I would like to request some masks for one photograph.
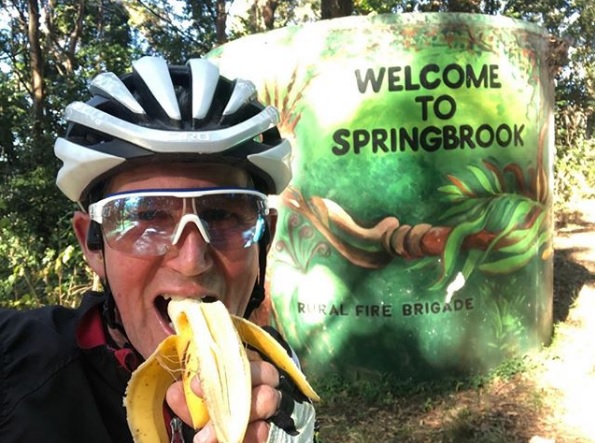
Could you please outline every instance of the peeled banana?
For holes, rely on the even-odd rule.
[[[249,363],[245,349],[246,344],[261,352],[288,375],[305,396],[318,401],[318,396],[283,347],[263,329],[245,319],[231,315],[221,302],[204,303],[197,299],[173,298],[168,305],[168,311],[176,333],[162,341],[152,355],[134,371],[128,385],[124,402],[127,412],[127,420],[135,443],[164,443],[170,441],[163,414],[163,407],[166,390],[176,380],[182,380],[186,399],[191,414],[193,428],[200,429],[211,419],[219,443],[242,443],[249,420],[252,388]],[[198,374],[204,397],[197,397],[190,389],[190,380]]]

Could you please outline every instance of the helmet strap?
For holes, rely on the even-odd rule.
[[[248,319],[256,308],[258,308],[265,299],[265,290],[266,268],[268,249],[271,241],[270,228],[267,221],[262,237],[259,241],[259,273],[256,281],[249,301],[244,314],[244,318]]]
[[[87,247],[91,250],[101,250],[103,255],[104,279],[101,279],[101,284],[106,298],[103,304],[102,315],[105,320],[108,327],[117,331],[127,339],[126,333],[118,315],[117,308],[107,277],[106,256],[104,252],[104,247],[103,238],[99,224],[92,221],[87,234]]]
[[[106,321],[108,328],[118,331],[121,334],[127,339],[126,333],[124,328],[120,320],[119,316],[117,312],[117,307],[111,290],[107,281],[102,282],[106,299],[103,305],[103,316]]]
[[[104,252],[104,242],[100,224],[91,220],[87,233],[86,243],[89,250],[96,251],[101,251],[103,256],[103,265],[105,278],[101,280],[101,283],[106,299],[103,304],[102,315],[107,324],[108,328],[116,330],[127,339],[126,333],[117,313],[117,307],[107,279],[106,256]]]

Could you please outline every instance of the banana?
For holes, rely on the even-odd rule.
[[[133,373],[128,385],[124,404],[127,409],[127,420],[135,443],[148,442],[168,442],[168,436],[164,423],[162,403],[168,388],[175,380],[174,376],[181,371],[181,365],[177,349],[178,336],[172,335],[161,342],[151,357],[147,360]],[[162,399],[160,405],[153,404],[158,398]],[[163,423],[163,426],[157,426],[156,423]]]
[[[128,384],[124,401],[127,412],[127,420],[135,443],[164,443],[169,441],[163,414],[163,405],[167,389],[176,380],[182,380],[185,395],[195,430],[201,428],[211,419],[219,443],[239,443],[243,441],[250,414],[252,389],[249,363],[244,344],[251,346],[266,356],[279,368],[286,372],[303,394],[313,400],[319,400],[319,397],[282,346],[262,328],[242,318],[230,315],[222,302],[204,303],[196,299],[173,298],[168,305],[168,311],[176,333],[162,341],[152,355],[134,371]],[[203,395],[201,399],[190,390],[190,382],[196,374],[199,378]]]

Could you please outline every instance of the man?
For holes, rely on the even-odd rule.
[[[257,103],[252,83],[220,77],[218,69],[208,61],[193,59],[183,66],[168,66],[162,58],[144,57],[133,63],[133,72],[120,78],[111,73],[100,74],[90,85],[92,100],[73,103],[66,109],[67,133],[55,143],[55,154],[64,162],[56,180],[59,188],[82,208],[73,216],[73,227],[89,266],[100,276],[104,292],[86,294],[78,310],[53,307],[27,312],[0,312],[0,442],[132,442],[122,401],[131,372],[152,353],[162,340],[173,333],[166,309],[169,296],[201,298],[206,301],[221,300],[232,314],[246,317],[262,302],[266,252],[274,224],[268,215],[266,194],[280,194],[291,178],[289,164],[290,146],[277,131],[278,113]],[[312,442],[314,430],[314,408],[272,364],[252,355],[253,405],[245,442]],[[180,420],[191,422],[179,383],[169,388],[164,415],[172,430],[171,441],[216,442],[212,423],[197,432],[179,429]],[[192,387],[200,394],[198,381]]]

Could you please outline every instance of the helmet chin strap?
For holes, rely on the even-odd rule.
[[[120,320],[118,312],[116,303],[108,283],[107,278],[106,281],[102,281],[104,292],[106,296],[106,299],[103,305],[103,310],[102,314],[106,321],[108,328],[115,330],[122,334],[124,338],[128,341],[125,329]]]
[[[106,297],[105,301],[103,304],[102,315],[106,322],[109,333],[119,347],[133,347],[128,338],[124,327],[121,321],[116,303],[107,279],[107,273],[105,273],[106,266],[104,256],[104,274],[106,277],[102,282],[103,290]]]
[[[87,246],[89,250],[101,251],[103,258],[104,277],[101,282],[106,299],[103,305],[102,314],[107,324],[108,328],[118,331],[127,342],[128,339],[124,327],[120,321],[116,304],[107,277],[106,256],[104,250],[104,243],[100,225],[92,220],[87,233]]]
[[[269,247],[271,240],[270,229],[268,223],[266,223],[264,231],[259,243],[259,273],[249,301],[244,314],[244,318],[249,319],[254,310],[259,307],[265,298],[265,289],[266,267],[267,256]]]

